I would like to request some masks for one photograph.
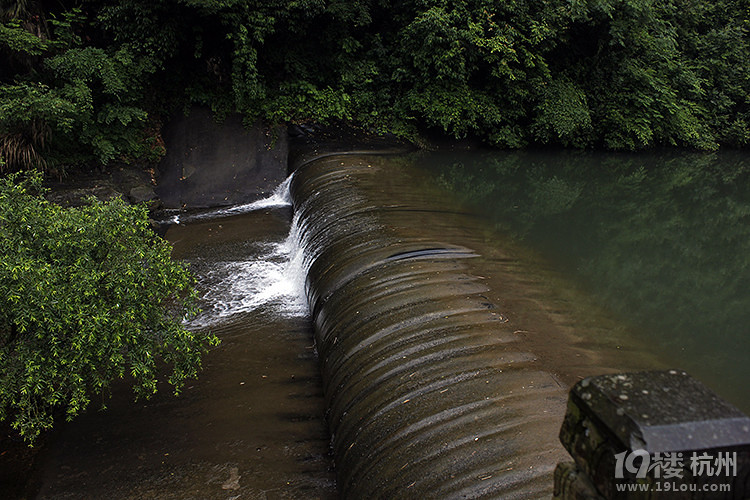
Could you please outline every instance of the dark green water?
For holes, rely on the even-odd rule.
[[[750,155],[733,152],[717,154],[691,154],[668,152],[641,154],[617,154],[549,152],[439,153],[420,155],[416,162],[434,173],[441,184],[494,224],[499,230],[536,249],[552,261],[555,267],[580,285],[640,338],[649,343],[657,354],[696,376],[746,412],[750,410],[750,231]]]

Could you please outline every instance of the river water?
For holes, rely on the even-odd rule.
[[[564,388],[591,374],[671,367],[683,367],[747,412],[750,406],[747,390],[750,354],[745,339],[750,310],[749,275],[750,207],[745,160],[742,155],[610,155],[559,153],[437,153],[387,157],[341,157],[341,161],[371,167],[378,172],[362,185],[369,197],[388,207],[409,207],[395,221],[414,235],[468,248],[478,256],[465,261],[471,273],[487,286],[486,298],[507,318],[514,336]],[[40,458],[36,480],[40,498],[336,498],[336,490],[317,358],[304,297],[304,263],[294,235],[291,208],[281,189],[270,201],[178,218],[165,235],[174,245],[174,256],[187,260],[199,276],[203,313],[192,322],[194,328],[211,328],[223,342],[205,357],[203,374],[175,399],[163,383],[155,399],[133,404],[126,382],[115,388],[106,412],[92,410],[64,428]],[[555,424],[546,430],[556,435],[563,408],[558,404]]]
[[[544,256],[547,262],[605,311],[609,317],[668,364],[688,371],[744,411],[750,412],[750,207],[750,156],[739,151],[710,154],[663,152],[618,154],[566,152],[459,153],[421,156],[416,162],[431,170],[444,188],[467,203],[499,232]]]
[[[38,459],[38,498],[145,499],[226,499],[337,498],[335,479],[324,417],[325,410],[315,350],[305,302],[299,292],[302,278],[288,264],[295,248],[288,236],[292,216],[289,202],[278,196],[250,206],[181,216],[182,222],[171,226],[165,236],[174,246],[174,257],[187,260],[199,278],[202,313],[190,323],[193,328],[209,328],[222,339],[221,345],[206,354],[199,379],[188,384],[179,398],[172,397],[168,383],[159,383],[159,391],[153,399],[134,403],[126,381],[114,387],[107,411],[97,411],[96,400],[88,412],[62,429]]]

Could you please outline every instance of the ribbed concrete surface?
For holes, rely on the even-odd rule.
[[[473,250],[442,241],[441,234],[432,238],[409,236],[402,226],[414,207],[384,204],[371,188],[373,176],[389,174],[355,158],[331,157],[305,165],[296,173],[290,188],[303,241],[311,260],[306,287],[315,326],[340,490],[344,498],[550,498],[552,489],[552,473],[557,462],[565,457],[557,437],[567,392],[551,374],[540,370],[533,353],[526,352],[501,311],[482,295],[488,290],[480,279],[469,274],[464,264],[475,255]]]

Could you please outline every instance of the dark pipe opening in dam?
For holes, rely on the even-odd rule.
[[[511,241],[446,195],[430,175],[400,156],[348,155],[324,157],[304,164],[275,196],[252,204],[180,216],[166,233],[178,257],[189,261],[200,278],[204,313],[194,321],[195,328],[211,328],[224,342],[206,357],[204,373],[180,398],[172,398],[165,385],[153,400],[133,405],[129,392],[115,389],[107,414],[91,411],[62,430],[54,450],[46,451],[37,473],[39,498],[514,498],[550,498],[554,467],[567,456],[558,440],[569,386],[586,375],[664,367],[627,331],[528,250]]]

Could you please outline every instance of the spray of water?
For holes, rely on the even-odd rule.
[[[197,328],[210,326],[259,310],[282,316],[303,316],[309,314],[304,289],[307,270],[309,266],[300,237],[298,215],[295,214],[288,235],[283,241],[271,242],[261,242],[251,245],[249,251],[250,257],[246,260],[212,263],[207,270],[199,271],[200,288],[206,290],[202,298],[202,313],[190,322],[190,326]],[[191,220],[222,217],[269,208],[282,207],[291,205],[289,190],[290,176],[268,198],[244,205],[221,209],[194,216]]]
[[[224,207],[201,212],[188,214],[178,213],[170,217],[167,221],[172,224],[181,224],[197,220],[212,219],[237,215],[263,209],[287,207],[291,205],[291,201],[289,193],[289,186],[292,177],[291,175],[275,188],[270,196],[250,203],[228,207]]]

